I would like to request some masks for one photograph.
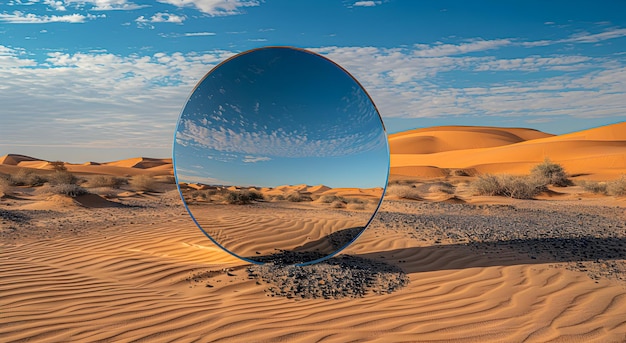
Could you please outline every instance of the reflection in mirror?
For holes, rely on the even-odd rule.
[[[209,72],[196,86],[183,109],[178,122],[173,150],[175,173],[183,201],[196,224],[213,242],[235,256],[253,263],[308,264],[318,262],[339,252],[359,236],[374,216],[382,199],[388,176],[389,158],[387,139],[383,124],[375,105],[362,87],[350,74],[328,59],[305,50],[285,47],[268,47],[245,52],[228,59]]]

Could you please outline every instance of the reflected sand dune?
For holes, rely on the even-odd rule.
[[[276,263],[286,262],[301,263],[322,258],[342,249],[355,239],[364,229],[364,223],[368,222],[382,195],[383,188],[365,189],[334,189],[324,186],[288,185],[272,188],[224,186],[190,185],[180,185],[185,201],[198,223],[207,234],[225,249],[234,252],[240,257],[254,261],[265,262],[272,260]],[[272,259],[279,254],[290,258]],[[253,236],[254,240],[246,240],[241,238]]]

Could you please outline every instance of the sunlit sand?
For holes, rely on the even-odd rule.
[[[197,229],[184,208],[173,180],[171,159],[138,158],[105,163],[63,164],[89,193],[75,196],[46,192],[44,186],[20,186],[0,182],[0,281],[0,340],[49,342],[92,341],[225,341],[248,342],[298,341],[445,342],[624,342],[626,334],[626,196],[592,193],[579,180],[614,181],[626,173],[626,123],[619,124],[558,136],[527,129],[504,129],[481,127],[437,127],[390,135],[391,169],[389,192],[370,228],[340,255],[347,258],[339,268],[329,262],[296,277],[317,278],[303,286],[286,275],[264,279],[253,267],[218,248]],[[249,241],[225,241],[253,257],[261,249],[271,250],[274,239],[291,242],[294,248],[313,241],[324,251],[333,244],[308,237],[293,224],[299,210],[317,214],[309,225],[322,235],[325,225],[341,223],[347,227],[367,212],[380,189],[335,189],[322,185],[289,185],[257,189],[266,199],[241,205],[223,204],[218,196],[208,199],[200,193],[211,189],[206,184],[182,185],[186,193],[197,198],[189,204],[199,210],[223,207],[215,218],[206,217],[206,227],[237,230],[254,221],[260,230],[248,232]],[[474,195],[471,183],[486,173],[526,174],[546,158],[563,166],[574,183],[567,187],[552,187],[530,200]],[[0,175],[5,179],[24,170],[44,178],[56,172],[57,164],[22,155],[0,156]],[[327,288],[333,277],[324,272],[369,268],[372,276],[362,294]],[[90,187],[89,181],[100,174],[126,180],[120,185]],[[295,202],[285,200],[294,191],[311,199]],[[393,287],[376,277],[407,279]]]

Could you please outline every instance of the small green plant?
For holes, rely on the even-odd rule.
[[[543,163],[536,165],[531,171],[531,176],[544,179],[546,184],[549,184],[560,187],[564,187],[569,186],[573,184],[567,177],[567,175],[563,167],[559,164],[553,163],[547,158],[546,158]]]

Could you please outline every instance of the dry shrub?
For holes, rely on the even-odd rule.
[[[366,207],[367,206],[363,203],[351,203],[347,205],[347,208],[351,210],[364,210]]]
[[[282,201],[286,200],[284,195],[279,194],[277,195],[270,195],[269,198],[272,201]]]
[[[567,175],[563,167],[559,164],[553,163],[547,158],[546,158],[543,163],[536,165],[531,171],[531,176],[534,177],[544,179],[544,184],[549,184],[560,187],[564,187],[572,185],[572,181],[567,178]]]
[[[133,189],[141,191],[146,191],[150,192],[155,190],[156,192],[158,183],[154,178],[148,175],[137,175],[133,176],[129,183]]]
[[[505,196],[518,199],[531,199],[540,193],[546,190],[545,179],[531,176],[493,175],[488,174],[481,176],[471,184],[476,194],[480,195],[497,196]]]
[[[331,206],[333,208],[344,208],[346,207],[346,203],[339,200],[337,200],[333,202],[332,201]]]
[[[0,193],[9,194],[12,192],[11,182],[10,181],[8,177],[9,176],[0,176]]]
[[[288,194],[286,198],[286,200],[291,202],[295,202],[312,201],[312,198],[308,196],[300,194],[299,192],[293,192],[289,194]]]
[[[65,171],[56,171],[55,173],[48,175],[48,180],[51,185],[58,185],[77,184],[79,180],[75,175],[69,172]]]
[[[346,200],[344,197],[333,195],[322,195],[318,200],[319,202],[326,203],[332,203],[339,200],[340,201],[346,202]]]
[[[17,186],[27,186],[31,187],[43,185],[47,180],[43,177],[37,174],[30,170],[26,169],[20,169],[14,174],[10,175],[10,181],[12,185]]]
[[[608,193],[607,188],[607,184],[606,182],[602,182],[592,181],[580,180],[582,181],[577,181],[577,184],[581,186],[584,190],[597,194],[602,194],[607,195]]]
[[[64,195],[72,197],[80,196],[81,195],[90,194],[90,192],[83,188],[75,184],[57,184],[55,185],[47,185],[37,190],[37,194],[55,194]]]
[[[107,175],[98,175],[91,178],[88,183],[88,186],[95,188],[104,187],[119,188],[123,185],[128,184],[128,180],[126,178],[118,177]]]
[[[236,204],[240,205],[244,204],[248,204],[254,201],[265,200],[262,194],[255,191],[243,190],[241,191],[231,191],[227,193],[226,198],[226,202],[230,204]]]
[[[394,195],[404,199],[421,200],[422,198],[417,188],[416,187],[402,184],[394,184],[388,186],[386,191],[387,195]]]
[[[607,183],[607,190],[608,194],[616,196],[626,196],[626,176],[622,176],[621,178]]]
[[[433,185],[429,187],[429,191],[432,192],[440,192],[448,194],[454,194],[455,192],[455,188],[452,184],[445,182],[438,182]]]

